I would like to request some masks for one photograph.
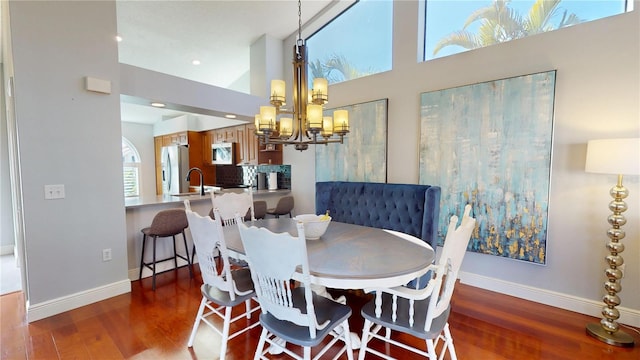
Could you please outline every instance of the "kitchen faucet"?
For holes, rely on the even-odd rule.
[[[192,171],[196,171],[199,173],[200,187],[200,195],[205,195],[203,180],[203,175],[202,170],[196,167],[194,167],[189,169],[186,177],[186,181],[190,181],[190,175]]]

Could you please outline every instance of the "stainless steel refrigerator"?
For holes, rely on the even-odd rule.
[[[189,192],[189,183],[186,178],[189,167],[189,160],[188,147],[184,145],[163,146],[161,153],[162,173],[162,184],[163,194],[176,194]]]

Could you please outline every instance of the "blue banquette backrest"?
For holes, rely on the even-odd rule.
[[[437,233],[440,205],[440,187],[427,185],[329,181],[316,183],[316,214],[324,214],[328,209],[333,221],[335,221],[373,227],[398,231],[418,237],[428,243],[435,249],[437,241]]]

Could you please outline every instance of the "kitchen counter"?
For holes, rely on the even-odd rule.
[[[125,198],[125,208],[128,209],[161,204],[182,204],[186,200],[195,203],[206,200],[211,201],[211,196],[209,192],[204,195],[200,195],[195,193],[192,195],[182,195],[178,196],[168,195],[158,195],[154,197],[137,197]],[[277,196],[283,196],[290,193],[291,189],[279,189],[275,190],[254,190],[253,193],[254,200],[263,200],[264,197]],[[245,192],[249,190],[245,188],[231,188],[227,189],[215,191],[215,194],[221,194],[225,192]]]
[[[145,198],[141,197],[125,199],[126,230],[127,240],[129,277],[132,281],[138,279],[142,239],[141,229],[150,225],[155,215],[161,210],[173,208],[184,208],[184,200],[190,200],[192,210],[204,216],[208,214],[212,206],[210,192],[202,196],[197,194],[180,196],[162,195]],[[267,202],[267,207],[275,207],[280,197],[290,194],[291,189],[280,189],[276,190],[253,190],[254,201],[262,200]],[[157,245],[158,258],[169,257],[173,252],[172,241],[159,241]],[[173,268],[173,262],[158,263],[157,273]],[[226,192],[247,192],[248,188],[232,188],[215,191],[215,194]],[[192,250],[192,240],[188,227],[186,232],[189,254]],[[184,253],[182,242],[178,240],[178,253]],[[150,271],[144,270],[143,277],[150,276]]]

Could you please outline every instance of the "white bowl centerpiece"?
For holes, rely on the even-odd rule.
[[[331,221],[331,217],[328,215],[302,214],[293,218],[296,222],[300,222],[304,223],[305,237],[308,240],[316,240],[320,238],[326,231]]]

